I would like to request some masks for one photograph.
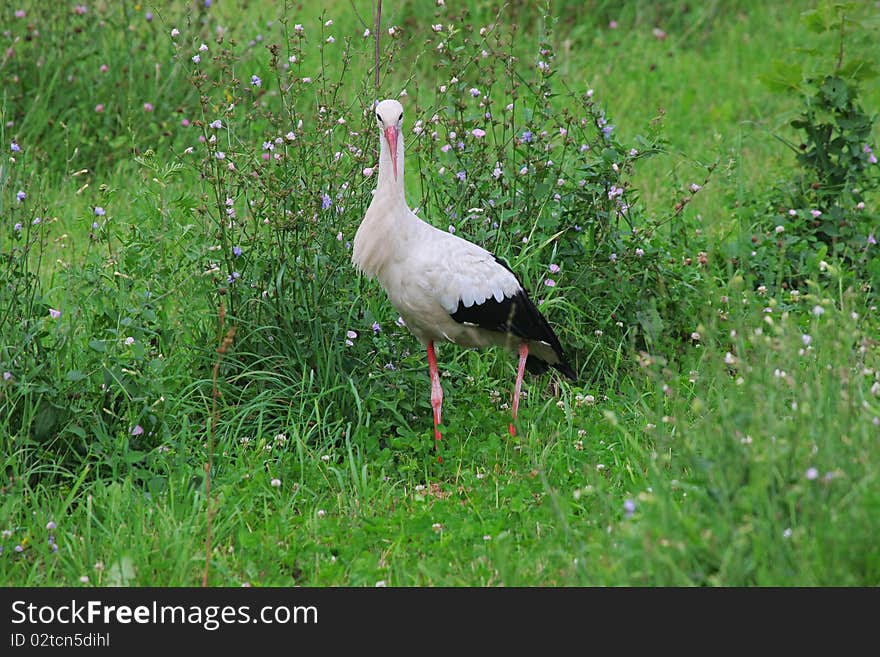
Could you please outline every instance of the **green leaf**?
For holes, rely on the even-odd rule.
[[[107,347],[105,342],[100,340],[93,340],[95,339],[89,341],[89,346],[94,350],[100,353],[106,352]]]
[[[137,341],[132,346],[132,353],[133,357],[137,360],[143,360],[145,353],[145,347],[143,342]]]
[[[137,450],[130,450],[125,453],[124,459],[130,464],[134,464],[143,461],[145,456],[145,452]]]
[[[40,405],[36,413],[31,427],[33,438],[39,442],[45,441],[53,436],[60,421],[60,416],[59,409],[54,406],[50,403],[43,401]]]
[[[78,370],[71,370],[67,372],[65,377],[67,381],[75,382],[80,381],[88,377],[82,372]]]
[[[78,425],[72,424],[67,427],[67,430],[79,437],[85,440],[86,436],[86,432],[83,428]]]
[[[839,3],[823,3],[814,9],[806,11],[801,14],[801,20],[808,29],[819,34],[828,31],[836,30],[840,28],[843,12],[847,6]]]
[[[776,60],[771,63],[769,71],[758,76],[759,80],[767,86],[772,91],[781,91],[800,90],[804,76],[802,67],[797,62]]]
[[[821,87],[821,91],[833,106],[839,109],[845,109],[849,99],[849,88],[845,81],[838,77],[829,76],[825,80]]]
[[[876,78],[880,73],[874,61],[858,59],[852,59],[845,62],[843,66],[839,69],[838,74],[843,78],[855,81],[864,81]]]
[[[814,9],[801,13],[801,19],[805,26],[811,31],[818,33],[824,32],[827,28],[823,15],[818,9]]]
[[[133,560],[130,556],[126,555],[119,560],[111,564],[107,570],[106,581],[106,585],[118,587],[131,585],[136,577],[136,571]]]

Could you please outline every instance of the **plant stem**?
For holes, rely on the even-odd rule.
[[[380,33],[382,0],[377,0],[375,19],[374,32],[374,82],[376,93],[376,100],[378,100],[378,96],[380,81]]]
[[[205,466],[205,490],[207,515],[206,532],[206,551],[205,564],[202,581],[202,586],[207,588],[209,579],[209,571],[212,542],[212,521],[214,513],[211,502],[211,473],[213,465],[214,441],[219,415],[217,407],[217,400],[220,395],[218,387],[219,370],[223,357],[231,345],[237,328],[234,324],[220,341],[217,351],[217,357],[213,366],[212,379],[212,411],[208,439],[208,456]],[[219,310],[219,333],[222,337],[225,315],[225,305],[221,299]]]

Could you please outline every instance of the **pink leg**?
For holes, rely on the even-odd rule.
[[[516,434],[514,423],[516,421],[523,377],[524,375],[525,365],[528,355],[528,343],[522,342],[519,347],[519,359],[515,386],[512,403],[512,421],[509,425],[509,434],[515,438]]]
[[[428,359],[432,386],[431,403],[433,409],[435,433],[435,443],[438,449],[441,438],[439,427],[441,420],[441,413],[442,399],[443,395],[440,381],[433,341],[430,341],[427,346]]]

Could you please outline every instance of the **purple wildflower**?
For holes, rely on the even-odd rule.
[[[331,197],[326,193],[321,196],[322,203],[321,207],[325,210],[330,208],[332,204]]]
[[[234,245],[232,251],[234,256],[237,257],[241,256],[243,252],[241,247],[237,245],[235,247]]]

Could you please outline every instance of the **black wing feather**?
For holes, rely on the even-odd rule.
[[[456,322],[474,324],[483,329],[512,335],[526,340],[541,341],[549,344],[559,358],[559,362],[551,365],[572,380],[576,380],[575,373],[565,360],[565,356],[558,339],[547,321],[527,295],[520,281],[520,289],[515,295],[503,298],[500,302],[490,296],[485,302],[465,307],[460,300],[456,311],[450,315]],[[526,369],[535,374],[546,373],[551,364],[530,354],[526,362]],[[495,261],[516,275],[505,262],[496,256]]]

